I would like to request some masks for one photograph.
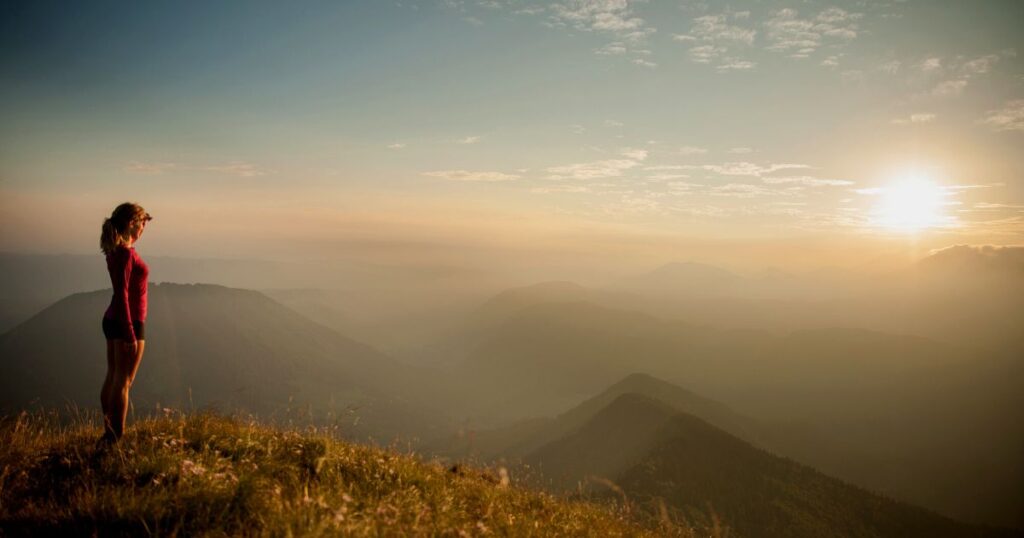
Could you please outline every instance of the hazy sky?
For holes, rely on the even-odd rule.
[[[147,252],[169,255],[340,258],[452,263],[472,253],[685,260],[688,247],[705,258],[759,246],[778,255],[872,244],[936,247],[956,243],[1021,244],[1024,233],[1024,2],[840,1],[757,2],[448,0],[444,1],[264,2],[6,2],[0,19],[0,251],[96,252],[101,219],[122,200],[140,201],[156,217],[145,237]],[[892,221],[920,210],[925,215],[908,227]]]

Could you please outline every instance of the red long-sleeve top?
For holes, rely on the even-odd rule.
[[[147,313],[147,287],[149,272],[147,264],[143,261],[134,248],[119,247],[106,256],[107,267],[109,272],[113,289],[113,295],[110,305],[104,314],[105,318],[112,319],[122,324],[123,334],[129,335],[132,341],[136,340],[132,321],[145,321]]]

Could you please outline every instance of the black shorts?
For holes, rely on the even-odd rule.
[[[102,324],[103,332],[107,340],[112,340],[116,339],[125,340],[130,340],[130,335],[123,334],[123,322],[116,320],[104,317]],[[136,340],[145,340],[145,324],[141,321],[133,321],[132,324]]]

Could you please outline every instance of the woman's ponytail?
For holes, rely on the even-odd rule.
[[[101,249],[104,254],[109,254],[113,252],[117,245],[117,233],[111,218],[106,218],[102,226],[100,245]]]

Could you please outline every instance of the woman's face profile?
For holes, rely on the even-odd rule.
[[[140,219],[133,222],[131,229],[131,235],[133,242],[138,241],[142,234],[146,226],[147,219]]]

